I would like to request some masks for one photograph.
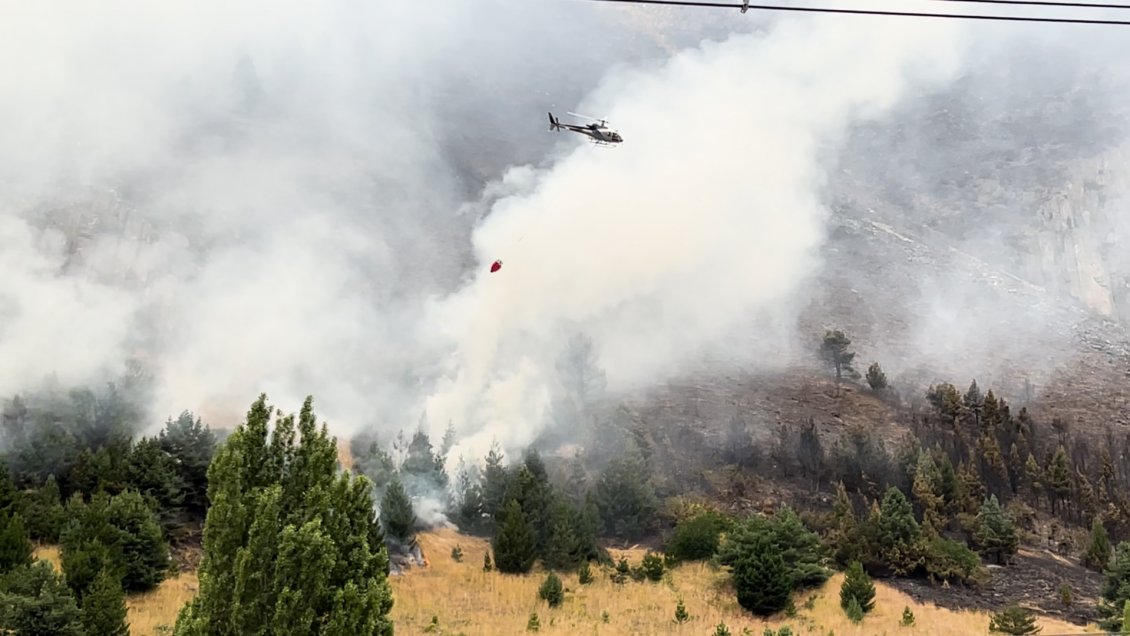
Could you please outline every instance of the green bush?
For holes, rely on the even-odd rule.
[[[708,559],[717,553],[719,546],[721,534],[730,527],[731,523],[727,518],[717,512],[709,511],[679,522],[676,526],[673,534],[665,548],[665,552],[673,559],[686,561],[703,560]]]
[[[539,597],[547,602],[550,607],[557,607],[562,603],[564,596],[564,591],[562,581],[554,572],[550,572],[547,577],[539,588]]]

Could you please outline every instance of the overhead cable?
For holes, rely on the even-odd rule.
[[[1034,16],[932,13],[821,7],[812,7],[769,5],[757,5],[748,3],[718,2],[706,0],[584,0],[592,2],[635,4],[739,9],[743,13],[749,10],[844,14],[879,16],[912,17],[1027,22],[1102,25],[1130,26],[1130,20],[1112,20],[1073,18],[1061,18]],[[946,0],[950,1],[978,1],[987,2],[991,0]],[[1115,5],[1102,5],[1111,8],[1123,8]],[[994,0],[1001,3],[1005,0]]]

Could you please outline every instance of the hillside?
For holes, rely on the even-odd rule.
[[[619,587],[600,571],[591,585],[579,586],[574,573],[563,577],[567,594],[562,607],[551,609],[536,596],[543,575],[539,572],[518,576],[482,572],[482,556],[489,548],[487,541],[448,530],[438,530],[421,534],[418,540],[429,558],[428,566],[392,578],[395,603],[392,613],[397,634],[460,634],[467,636],[524,633],[531,612],[538,612],[541,634],[707,634],[722,621],[737,635],[747,628],[759,635],[767,626],[777,629],[788,624],[797,635],[894,633],[964,636],[988,633],[988,616],[985,612],[947,610],[914,598],[882,583],[877,583],[876,608],[859,626],[851,624],[838,605],[838,591],[843,575],[835,575],[823,588],[797,597],[798,616],[768,621],[755,620],[735,605],[724,574],[703,564],[686,564],[675,569],[659,583],[629,581]],[[193,595],[197,581],[191,572],[163,582],[158,590],[128,599],[131,636],[161,636],[174,623],[177,611]],[[1043,616],[1037,621],[1045,633],[1079,633],[1079,626]],[[637,563],[645,553],[643,549],[610,550],[614,557]],[[681,597],[691,618],[684,624],[673,623],[674,608]],[[916,618],[914,627],[899,626],[904,607],[910,607]],[[57,549],[41,546],[36,555],[58,564]],[[455,562],[450,555],[457,545],[464,552],[462,562]]]

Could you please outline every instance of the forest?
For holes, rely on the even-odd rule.
[[[780,427],[770,448],[755,446],[749,432],[726,423],[714,456],[741,474],[767,476],[809,495],[822,493],[831,505],[810,505],[812,496],[778,502],[773,510],[734,514],[724,500],[681,490],[664,470],[670,461],[647,434],[595,416],[584,394],[599,386],[600,374],[580,341],[572,359],[576,389],[562,409],[589,422],[581,448],[569,458],[532,446],[518,457],[506,457],[498,443],[479,462],[460,457],[454,474],[448,475],[454,427],[435,444],[422,428],[387,441],[369,433],[348,440],[353,471],[343,469],[337,440],[317,420],[310,397],[297,414],[286,415],[261,395],[234,429],[214,429],[188,411],[168,420],[157,436],[139,438],[142,386],[123,381],[100,389],[47,390],[10,398],[2,408],[3,469],[0,478],[0,626],[22,634],[127,634],[125,595],[150,590],[179,569],[199,567],[200,591],[176,619],[176,634],[311,633],[393,633],[388,613],[395,601],[388,581],[400,556],[413,550],[417,534],[443,522],[491,542],[481,567],[505,574],[529,574],[537,564],[548,573],[539,593],[551,606],[561,598],[559,573],[609,577],[617,586],[658,579],[682,562],[701,561],[728,572],[737,603],[754,616],[792,613],[795,593],[821,585],[836,571],[845,572],[842,611],[858,622],[873,608],[873,579],[923,579],[933,585],[977,587],[991,566],[1008,568],[1021,545],[1037,541],[1039,519],[1051,521],[1051,539],[1087,529],[1086,544],[1065,547],[1103,578],[1098,608],[1103,628],[1119,630],[1130,602],[1130,438],[1093,440],[1056,419],[1045,424],[973,382],[963,391],[948,383],[932,385],[917,402],[900,398],[877,362],[859,374],[847,335],[829,330],[816,354],[826,365],[829,379],[899,404],[908,424],[901,438],[889,441],[861,427],[823,436],[812,419]],[[993,619],[1005,633],[1031,633],[1032,612],[1018,606],[1002,609]],[[652,546],[638,564],[610,558],[608,547],[639,543]],[[34,544],[60,545],[62,573],[32,556]],[[1055,593],[1068,604],[1074,591],[1064,584]]]

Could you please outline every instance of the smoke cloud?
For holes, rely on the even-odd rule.
[[[432,7],[409,2],[196,2],[1,2],[0,55],[13,62],[0,70],[0,314],[0,394],[11,395],[53,374],[66,383],[97,382],[120,371],[126,358],[139,357],[158,381],[152,423],[188,407],[219,426],[236,422],[259,391],[291,410],[312,392],[319,413],[340,433],[408,430],[424,411],[433,440],[452,422],[461,440],[448,457],[481,457],[494,438],[512,452],[534,440],[547,424],[547,408],[561,389],[554,362],[574,333],[589,335],[612,391],[628,391],[709,365],[777,365],[791,361],[812,335],[795,333],[797,315],[813,301],[809,283],[824,269],[830,199],[845,152],[872,151],[852,168],[935,195],[964,185],[931,161],[935,140],[899,129],[870,147],[848,144],[859,123],[896,114],[906,123],[933,111],[940,90],[958,80],[972,27],[957,21],[728,16],[708,12],[611,9],[583,3],[475,2]],[[934,357],[951,360],[978,346],[966,314],[953,312],[953,298],[980,299],[962,279],[945,280],[919,306],[908,337],[913,349],[929,349],[935,325],[962,334]],[[593,148],[571,132],[547,132],[547,109],[567,122],[569,109],[606,118],[627,140],[616,148]],[[1002,59],[1009,46],[978,37],[975,59]],[[1042,77],[1037,73],[1005,92],[1016,102]],[[967,245],[978,255],[991,251],[991,234]],[[987,107],[969,97],[964,122]],[[984,74],[968,94],[992,93]],[[486,273],[495,258],[505,261],[500,273]],[[895,187],[877,195],[896,202]]]
[[[67,383],[99,383],[117,374],[126,358],[139,357],[158,380],[152,422],[190,407],[215,424],[230,425],[262,390],[284,409],[313,392],[321,413],[344,431],[371,426],[395,430],[431,350],[408,337],[427,297],[457,287],[468,261],[471,218],[454,212],[514,155],[527,161],[550,146],[539,115],[549,100],[572,102],[595,81],[593,71],[627,46],[592,8],[494,1],[454,4],[439,11],[410,2],[172,2],[156,4],[132,0],[93,4],[61,0],[30,4],[3,0],[0,53],[9,62],[0,72],[0,265],[0,350],[6,362],[0,383],[4,395],[35,387],[47,374]],[[610,35],[607,42],[577,50],[578,37]]]
[[[456,294],[433,304],[423,332],[444,334],[456,344],[449,365],[425,406],[433,422],[453,421],[462,434],[460,449],[479,456],[495,438],[517,449],[536,438],[556,389],[552,361],[567,337],[577,330],[591,335],[611,390],[628,390],[687,372],[688,366],[709,357],[729,363],[756,362],[766,366],[789,359],[803,283],[817,272],[827,212],[822,200],[826,158],[855,119],[881,114],[910,90],[948,79],[958,69],[960,32],[956,25],[918,22],[893,31],[888,24],[861,23],[849,30],[838,20],[785,19],[767,36],[742,35],[682,52],[656,73],[612,73],[583,105],[586,112],[619,125],[626,141],[615,149],[580,144],[535,177],[521,171],[508,183],[533,180],[528,192],[501,197],[472,237],[481,273]],[[498,257],[505,262],[500,273],[487,274],[485,265]]]

